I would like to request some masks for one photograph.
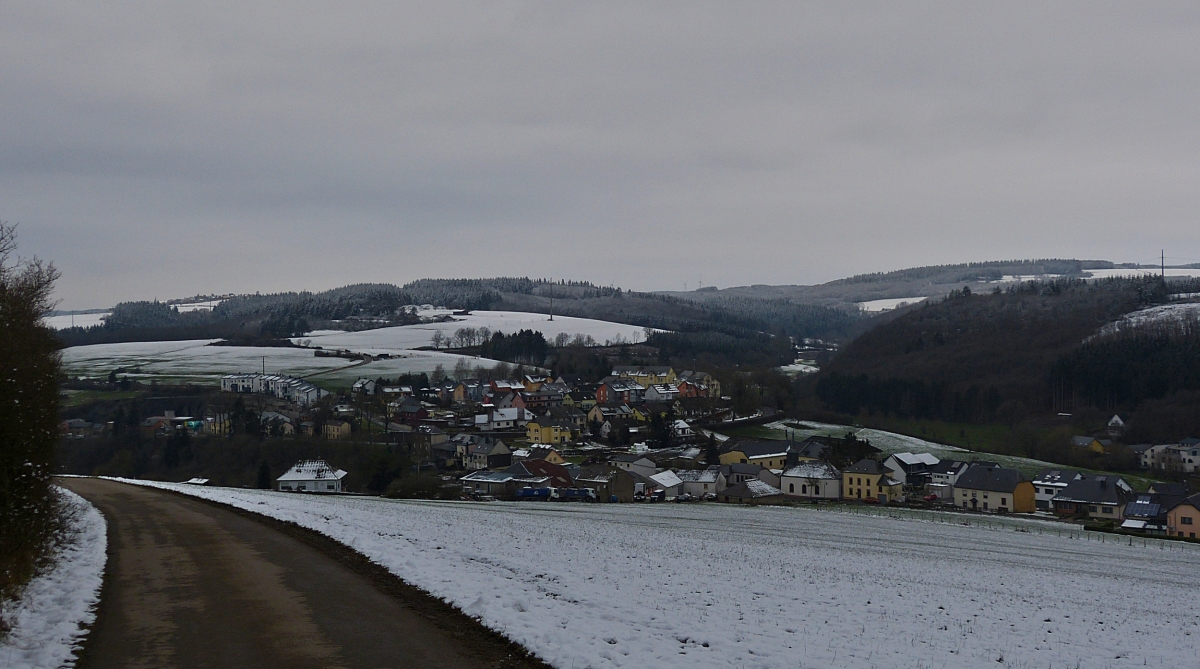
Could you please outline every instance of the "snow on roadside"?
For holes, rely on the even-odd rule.
[[[70,525],[68,542],[62,547],[54,565],[31,581],[18,601],[5,605],[0,613],[12,627],[10,633],[0,641],[0,665],[8,669],[73,667],[73,654],[82,641],[86,628],[94,621],[106,560],[107,537],[105,520],[96,508],[75,493],[59,488]]]
[[[1193,545],[1081,540],[1077,528],[1037,521],[930,514],[927,520],[794,508],[752,508],[730,505],[646,505],[418,502],[344,496],[331,497],[131,481],[226,503],[313,529],[363,553],[401,578],[458,607],[559,668],[664,667],[668,669],[838,667],[847,669],[941,667],[1079,667],[1083,669],[1194,666],[1200,644],[1192,594],[1200,584],[1200,548]]]

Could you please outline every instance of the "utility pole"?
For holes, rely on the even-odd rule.
[[[549,321],[553,322],[553,296],[554,298],[553,291],[553,284],[551,281],[550,286],[550,308]]]
[[[1161,249],[1160,269],[1161,273],[1161,277],[1165,282],[1165,249]]]

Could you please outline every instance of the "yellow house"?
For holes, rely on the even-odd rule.
[[[1084,448],[1098,454],[1103,454],[1105,451],[1106,440],[1102,440],[1090,437],[1082,436],[1077,436],[1072,438],[1072,445],[1079,448]]]
[[[876,499],[884,504],[890,501],[900,501],[902,494],[902,483],[891,478],[889,470],[876,460],[863,459],[844,470],[842,478],[842,495],[844,499],[862,500],[867,499]]]
[[[961,508],[988,512],[1009,513],[1032,513],[1036,510],[1035,488],[1018,470],[988,465],[974,464],[962,473],[954,484],[954,503]]]
[[[530,448],[530,454],[529,459],[534,460],[543,460],[551,464],[564,465],[567,461],[553,448],[549,446],[535,446]]]
[[[1194,495],[1169,510],[1167,516],[1168,535],[1173,536],[1191,538],[1197,538],[1196,532],[1200,530],[1200,495]]]
[[[351,434],[351,427],[348,422],[335,420],[326,422],[324,426],[324,435],[326,439],[336,440],[349,438]]]
[[[562,444],[571,441],[571,427],[548,421],[535,421],[527,424],[527,439],[534,444]]]
[[[725,465],[742,463],[743,464],[756,464],[769,469],[783,469],[786,464],[789,442],[768,440],[760,441],[748,441],[740,441],[720,456],[720,464]]]
[[[644,388],[658,384],[669,384],[673,385],[678,376],[672,367],[666,366],[619,366],[613,369],[613,375],[633,381]]]

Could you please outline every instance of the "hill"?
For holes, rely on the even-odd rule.
[[[1194,293],[1200,282],[1191,279],[1167,283],[1156,277],[1091,281],[1072,279],[1025,283],[979,296],[967,289],[952,292],[947,298],[911,308],[854,339],[818,376],[815,393],[828,407],[845,414],[871,413],[903,419],[930,419],[961,423],[1016,422],[1025,415],[1083,411],[1134,412],[1148,401],[1161,402],[1180,392],[1200,391],[1200,337],[1191,321],[1121,318],[1126,315],[1163,313],[1162,305],[1176,295]]]

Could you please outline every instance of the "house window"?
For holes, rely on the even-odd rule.
[[[1185,525],[1189,525],[1193,524],[1193,519],[1190,517],[1181,517],[1180,519],[1180,523]]]
[[[1111,507],[1104,507],[1102,510],[1103,513],[1108,514],[1113,514],[1113,508]]]
[[[1097,507],[1093,505],[1091,506],[1089,506],[1089,512],[1095,513],[1097,511]]]
[[[789,484],[789,492],[795,493],[794,492],[794,484]]]
[[[1006,498],[1002,496],[1001,501],[1001,506],[1005,506],[1007,502]]]
[[[803,484],[801,490],[802,494],[807,494],[807,486]]]

